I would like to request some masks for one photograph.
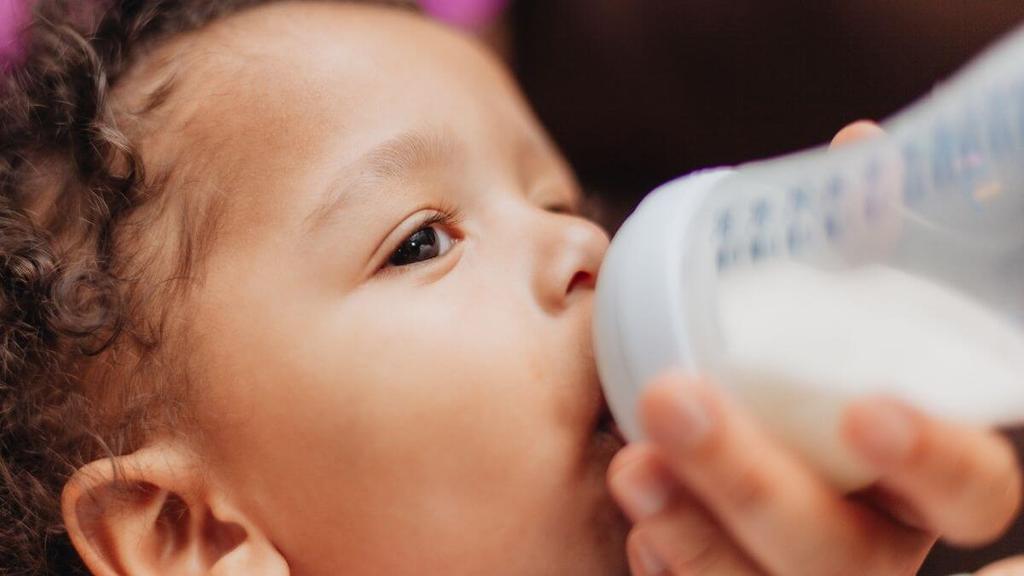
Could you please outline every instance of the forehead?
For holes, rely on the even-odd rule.
[[[297,131],[312,139],[311,130],[327,134],[345,126],[353,136],[368,127],[412,122],[432,117],[444,122],[491,124],[503,116],[519,122],[529,115],[511,78],[490,56],[470,40],[403,11],[338,2],[294,2],[270,4],[229,17],[202,31],[176,40],[162,52],[163,65],[151,67],[156,73],[137,94],[152,93],[160,79],[174,78],[175,88],[167,103],[169,125],[181,127],[193,140],[245,130],[288,136]],[[518,122],[524,129],[535,130],[533,124]]]
[[[149,117],[142,137],[147,163],[173,167],[175,177],[216,184],[219,190],[233,190],[254,180],[268,190],[288,179],[311,177],[318,166],[328,169],[350,162],[374,145],[413,128],[442,128],[475,145],[486,142],[491,146],[524,147],[555,154],[505,70],[473,42],[408,12],[339,2],[292,2],[271,4],[231,16],[199,32],[177,38],[150,57],[158,66],[141,66],[125,92],[137,100],[131,107],[146,108],[145,98],[161,93],[162,84],[172,79],[173,91]]]

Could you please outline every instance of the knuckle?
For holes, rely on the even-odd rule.
[[[774,494],[773,485],[765,476],[760,469],[750,464],[742,465],[739,470],[723,479],[720,485],[722,495],[733,509],[744,512],[752,512],[763,508],[771,502]]]

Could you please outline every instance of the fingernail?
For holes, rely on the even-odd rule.
[[[712,418],[705,398],[697,390],[687,389],[681,386],[674,386],[669,397],[674,417],[669,420],[666,433],[675,446],[683,448],[691,448],[700,444],[710,433],[712,426]]]
[[[638,462],[628,466],[613,476],[611,480],[612,489],[627,515],[635,522],[654,516],[664,510],[669,501],[671,489],[666,479],[648,466]]]
[[[666,573],[667,569],[665,565],[655,552],[653,548],[647,540],[638,538],[637,542],[636,551],[637,558],[643,571],[644,576],[658,576]]]
[[[903,461],[908,456],[917,440],[917,430],[912,416],[907,409],[896,403],[875,403],[862,421],[858,431],[859,443],[866,454],[875,464],[888,465]]]

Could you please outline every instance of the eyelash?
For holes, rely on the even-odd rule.
[[[436,213],[432,215],[417,228],[417,231],[436,225],[441,225],[447,228],[456,228],[463,222],[463,216],[460,210],[456,207],[441,207]]]
[[[436,225],[441,225],[451,230],[458,228],[464,222],[464,214],[460,207],[452,203],[446,201],[440,203],[434,214],[427,219],[417,230]]]
[[[421,223],[412,231],[401,239],[403,243],[418,232],[436,226],[441,226],[452,236],[452,240],[456,243],[462,239],[452,231],[459,227],[463,221],[463,214],[460,208],[451,204],[442,203],[433,214]],[[385,275],[400,274],[425,262],[401,266],[394,266],[385,260],[378,273]],[[397,245],[389,254],[389,259],[397,249]]]

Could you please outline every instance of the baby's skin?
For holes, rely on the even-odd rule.
[[[1003,440],[988,432],[935,421],[883,400],[857,405],[848,416],[849,439],[884,475],[877,495],[852,498],[837,494],[710,385],[669,376],[654,385],[642,404],[651,442],[627,447],[600,425],[604,410],[589,337],[594,284],[609,238],[599,227],[578,215],[579,186],[503,67],[471,40],[399,11],[332,3],[288,2],[252,9],[166,43],[141,61],[113,95],[124,109],[144,109],[152,92],[174,77],[173,89],[143,119],[138,132],[147,167],[168,174],[162,200],[142,210],[160,210],[137,250],[153,254],[197,213],[213,232],[202,253],[201,278],[166,321],[188,345],[187,369],[194,381],[197,429],[155,439],[137,451],[117,458],[125,480],[145,489],[126,493],[106,458],[80,468],[63,491],[64,516],[73,543],[93,574],[336,575],[623,575],[634,574],[910,575],[938,536],[971,543],[997,535],[1017,507],[1019,479],[1012,453]]]

